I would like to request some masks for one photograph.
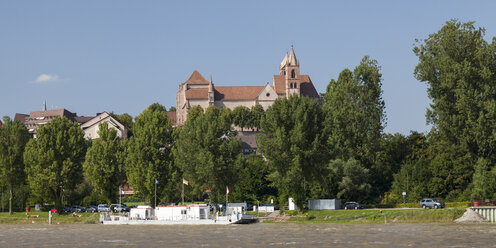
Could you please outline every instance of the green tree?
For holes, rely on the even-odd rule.
[[[346,69],[341,72],[337,80],[331,80],[324,95],[324,101],[323,108],[325,112],[325,131],[329,137],[327,141],[330,153],[331,159],[341,159],[345,161],[352,159],[357,160],[370,171],[375,193],[378,194],[384,191],[389,185],[390,181],[383,180],[383,176],[391,169],[385,169],[382,162],[377,160],[377,154],[381,149],[381,138],[383,129],[386,121],[385,112],[385,104],[382,98],[382,75],[377,61],[371,59],[366,55],[357,67],[352,71]]]
[[[86,159],[83,165],[84,175],[86,179],[90,182],[99,198],[100,199],[111,203],[117,198],[119,186],[122,184],[125,177],[124,168],[124,160],[123,147],[115,129],[111,129],[109,130],[107,122],[104,122],[99,125],[99,138],[92,141],[92,145],[88,150],[86,154]]]
[[[210,199],[214,202],[221,202],[226,192],[226,186],[230,187],[231,193],[236,182],[236,175],[242,167],[241,143],[236,137],[236,132],[231,130],[231,123],[228,111],[221,111],[217,107],[213,106],[208,107],[204,113],[201,107],[197,106],[189,109],[187,120],[184,126],[179,131],[174,150],[174,156],[175,162],[183,173],[183,177],[189,181],[192,194],[197,197],[201,197],[207,189],[210,190]]]
[[[371,60],[368,56],[365,56],[353,72],[347,69],[343,70],[340,74],[337,81],[333,79],[327,87],[327,91],[324,95],[324,110],[326,115],[325,126],[326,130],[329,134],[328,144],[330,148],[332,158],[340,158],[346,160],[353,158],[360,160],[366,165],[370,167],[373,163],[375,153],[380,146],[380,139],[385,121],[384,102],[382,98],[381,77],[380,68],[375,60]]]
[[[429,167],[430,161],[427,159],[421,159],[417,160],[410,160],[403,164],[400,171],[394,175],[394,179],[392,183],[390,194],[391,199],[387,199],[387,203],[398,203],[403,202],[402,192],[407,192],[406,200],[409,202],[415,202],[419,201],[423,198],[432,196],[432,190],[430,190],[430,182],[432,178],[432,174]]]
[[[251,154],[244,159],[243,160],[243,167],[236,174],[237,181],[233,188],[233,192],[230,197],[233,201],[242,202],[250,202],[254,203],[257,201],[261,202],[264,200],[264,196],[269,195],[275,195],[276,193],[275,188],[271,187],[270,183],[267,179],[269,172],[267,164],[261,155]]]
[[[337,197],[342,199],[346,201],[354,200],[355,201],[360,201],[366,199],[367,196],[371,189],[371,185],[368,183],[369,177],[369,170],[364,167],[359,161],[352,159],[345,162],[339,159],[333,160],[329,163],[329,168],[333,177],[335,181],[334,184],[337,185],[338,190]]]
[[[265,112],[263,108],[260,104],[255,104],[251,109],[251,114],[250,116],[251,118],[249,127],[256,128],[257,132],[261,127],[261,123],[265,115]]]
[[[328,152],[325,146],[326,137],[323,131],[323,114],[318,102],[307,97],[299,97],[294,95],[289,98],[277,99],[272,106],[267,109],[265,118],[262,122],[262,132],[265,134],[259,136],[259,149],[263,155],[267,158],[270,171],[269,178],[277,189],[281,199],[287,199],[287,197],[293,197],[297,206],[302,207],[309,193],[310,185],[315,181],[320,182],[323,180],[325,167],[328,157]]]
[[[3,117],[4,124],[0,126],[0,175],[2,179],[9,186],[9,215],[12,215],[12,204],[14,196],[14,186],[19,185],[23,185],[25,180],[23,153],[26,145],[29,140],[30,136],[25,126],[19,121],[12,122],[9,117]]]
[[[401,165],[406,161],[407,157],[410,153],[408,139],[404,136],[398,133],[393,135],[391,134],[384,134],[380,141],[380,145],[381,149],[376,153],[376,159],[373,167],[376,171],[376,175],[371,183],[374,185],[381,194],[389,190],[393,181],[393,175],[401,169]]]
[[[125,161],[127,177],[131,186],[141,195],[151,202],[155,194],[155,187],[157,187],[157,192],[159,199],[166,198],[163,200],[173,200],[174,183],[172,179],[175,169],[172,158],[171,149],[173,145],[172,124],[168,118],[164,107],[157,103],[153,103],[137,117],[133,127],[134,134],[128,142],[127,151],[127,157]],[[155,186],[155,180],[159,182]]]
[[[36,200],[44,202],[50,201],[54,201],[57,209],[60,210],[64,204],[64,198],[69,191],[74,189],[81,181],[83,177],[82,172],[82,165],[86,150],[86,143],[84,139],[84,133],[77,123],[72,123],[69,119],[57,117],[49,123],[41,126],[37,131],[36,138],[29,141],[24,152],[24,160],[26,165],[27,179],[32,195]]]
[[[171,106],[169,109],[169,112],[173,112],[176,111],[176,107],[175,106]]]
[[[472,184],[473,184],[471,196],[472,200],[479,200],[490,199],[496,191],[496,176],[490,169],[490,165],[488,160],[484,159],[479,159],[475,166],[475,172],[473,176]]]
[[[242,130],[250,125],[251,115],[250,109],[244,106],[236,106],[232,112],[232,120],[235,125],[240,127],[241,129]]]
[[[434,157],[432,161],[433,173],[439,183],[443,183],[449,189],[445,190],[438,189],[438,193],[449,198],[457,198],[469,186],[474,170],[473,166],[480,158],[489,160],[491,165],[496,164],[496,133],[492,130],[496,130],[496,66],[496,43],[494,37],[492,44],[484,40],[485,32],[484,28],[475,28],[473,22],[463,23],[451,19],[438,32],[431,34],[424,40],[417,40],[418,44],[413,49],[419,60],[414,72],[415,77],[422,82],[428,83],[427,93],[432,102],[426,114],[427,122],[433,125],[432,136],[436,136],[432,141],[432,153]]]

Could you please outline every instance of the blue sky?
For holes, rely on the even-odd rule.
[[[418,61],[412,51],[415,38],[424,38],[440,29],[446,21],[456,18],[462,21],[476,21],[475,26],[486,27],[486,39],[491,40],[496,33],[496,2],[492,1],[93,1],[1,1],[0,6],[0,116],[40,110],[45,99],[49,108],[65,108],[80,115],[91,115],[104,111],[137,115],[152,103],[157,102],[167,107],[175,105],[175,95],[179,84],[185,81],[194,70],[199,70],[207,79],[211,74],[215,85],[263,85],[267,82],[272,83],[272,75],[277,74],[280,62],[293,43],[302,74],[309,74],[317,90],[323,93],[331,78],[336,78],[341,70],[357,66],[364,55],[369,55],[382,66],[384,99],[386,103],[387,124],[385,132],[408,134],[410,130],[425,131],[429,129],[425,124],[425,110],[430,101],[427,97],[425,84],[413,78],[413,70]]]

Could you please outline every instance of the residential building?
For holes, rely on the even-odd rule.
[[[29,132],[33,134],[36,139],[36,134],[40,126],[48,123],[56,117],[65,117],[71,121],[79,124],[85,133],[85,138],[90,139],[94,139],[98,138],[98,126],[102,121],[108,122],[109,128],[117,129],[117,134],[119,138],[123,139],[127,138],[127,128],[105,112],[99,113],[95,116],[77,116],[77,114],[64,109],[60,109],[46,110],[45,105],[44,106],[45,110],[39,111],[32,111],[29,115],[18,113],[15,114],[14,120],[18,120],[25,125]]]
[[[33,111],[29,115],[25,114],[17,113],[15,115],[14,120],[18,120],[24,124],[30,133],[32,133],[36,139],[36,133],[40,126],[48,123],[52,120],[57,117],[65,117],[72,121],[72,122],[76,122],[81,125],[93,117],[77,116],[77,114],[69,111],[65,109],[55,109],[51,110]]]
[[[106,112],[98,114],[94,117],[82,124],[81,127],[85,133],[84,137],[87,139],[95,139],[99,138],[98,132],[99,130],[99,125],[105,121],[108,125],[108,129],[115,129],[117,132],[117,136],[121,139],[126,139],[128,135],[128,131],[126,127]]]
[[[265,110],[277,99],[292,95],[305,96],[316,99],[320,98],[309,76],[300,74],[300,64],[296,56],[292,47],[290,53],[286,55],[280,64],[279,75],[274,75],[272,86],[268,83],[262,86],[215,86],[211,78],[208,82],[196,69],[187,80],[179,86],[179,89],[176,95],[176,117],[177,125],[184,125],[187,115],[188,110],[194,106],[200,106],[205,109],[210,106],[216,106],[220,108],[228,108],[233,109],[238,106],[245,106],[249,108],[257,104],[261,104]]]
[[[242,131],[238,131],[237,134],[236,138],[240,140],[241,140],[241,151],[243,155],[247,156],[253,153],[257,153],[258,146],[257,143],[257,135],[261,134],[261,132],[254,132],[248,131],[250,132]]]

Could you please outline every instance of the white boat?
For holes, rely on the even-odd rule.
[[[241,212],[235,211],[226,216],[221,216],[217,215],[213,216],[210,215],[210,210],[208,205],[167,206],[159,206],[154,209],[147,205],[143,206],[139,206],[130,210],[129,216],[102,214],[100,216],[100,223],[105,224],[147,224],[169,225],[173,224],[188,225],[218,225],[239,224],[252,223],[256,221],[251,215],[242,214]]]

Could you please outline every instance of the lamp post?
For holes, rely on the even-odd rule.
[[[406,170],[407,175],[406,190],[407,198],[408,200],[409,185],[409,179],[408,170]]]

